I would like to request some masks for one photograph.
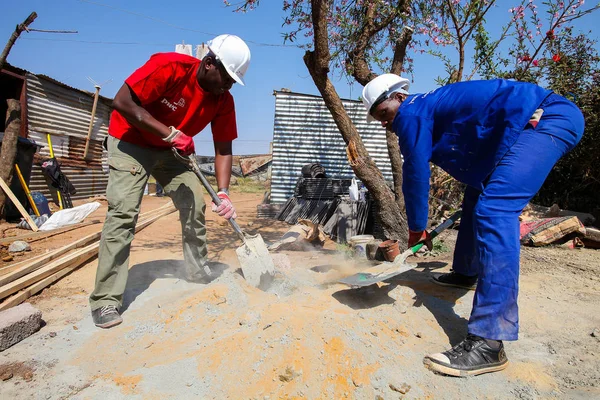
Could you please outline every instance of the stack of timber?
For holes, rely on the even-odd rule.
[[[97,255],[101,234],[101,227],[98,231],[82,238],[68,245],[26,261],[10,266],[11,272],[0,276],[0,300],[5,299],[0,305],[0,312],[19,304],[70,273]],[[154,210],[141,214],[135,230],[136,233],[148,226],[158,219],[175,211],[174,203],[170,202],[165,205]]]

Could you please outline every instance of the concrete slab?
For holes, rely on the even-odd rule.
[[[3,351],[15,344],[23,340],[39,330],[42,325],[42,313],[29,303],[25,303],[1,312],[0,313],[0,351]]]

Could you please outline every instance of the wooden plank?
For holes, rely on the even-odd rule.
[[[18,262],[0,268],[0,276],[5,275],[23,266],[42,258],[43,257],[47,255],[45,254],[40,254],[40,255]]]
[[[586,233],[584,237],[584,238],[589,240],[592,241],[600,242],[600,229],[598,229],[591,227],[586,227]]]
[[[16,294],[6,299],[4,302],[0,303],[0,312],[20,304],[27,299],[41,291],[48,286],[54,283],[63,277],[74,271],[80,265],[91,258],[91,257],[82,257],[77,259],[60,271],[30,286]]]
[[[67,226],[65,227],[55,229],[48,231],[41,231],[33,233],[19,235],[11,237],[7,237],[0,239],[0,245],[7,245],[17,240],[22,240],[30,242],[45,239],[49,237],[76,229],[94,224],[100,223],[100,220],[91,220],[93,221],[84,222]]]
[[[0,176],[0,186],[3,190],[9,197],[15,206],[19,211],[24,218],[28,223],[34,232],[39,231],[37,226],[29,214],[28,214],[14,194],[10,189],[4,180]]]
[[[86,246],[101,235],[101,229],[73,243],[55,250],[22,262],[11,265],[0,269],[0,287],[25,275],[41,267],[45,263],[57,258],[69,251]],[[162,212],[172,205],[172,202],[169,203],[140,215],[140,219],[145,219],[150,215]],[[5,271],[5,269],[10,269],[10,271]]]
[[[70,263],[65,265],[63,269],[44,279],[34,284],[6,299],[4,302],[0,303],[0,312],[20,304],[27,299],[41,291],[72,272],[84,263],[93,257],[94,253],[91,254],[87,253],[80,256]],[[157,209],[163,208],[166,206],[162,206]],[[154,209],[152,213],[156,212]],[[140,230],[144,228],[141,226]]]
[[[9,273],[0,276],[0,287],[7,284],[40,268],[45,264],[65,254],[69,251],[86,246],[95,241],[100,239],[102,230],[100,230],[68,245],[55,250],[33,260]],[[148,214],[153,214],[157,215],[166,211],[169,208],[164,206],[144,214],[143,213],[142,218],[146,218]]]
[[[53,261],[35,271],[29,274],[0,287],[0,299],[8,296],[59,271],[67,266],[78,258],[90,254],[95,254],[98,250],[99,242],[95,242],[75,252]],[[155,215],[137,224],[135,231],[136,233],[158,219],[175,211],[175,207],[171,206],[158,213],[153,213]],[[90,238],[91,235],[81,240]],[[100,233],[99,231],[98,238]]]
[[[1,287],[40,268],[45,264],[59,257],[72,250],[84,247],[100,239],[101,235],[101,230],[91,234],[68,245],[64,246],[49,253],[44,256],[33,261],[11,272],[0,277],[0,287]]]

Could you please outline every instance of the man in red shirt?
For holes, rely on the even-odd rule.
[[[234,101],[229,91],[234,83],[244,84],[243,79],[250,62],[250,50],[239,37],[232,35],[221,35],[208,42],[209,52],[202,60],[178,53],[161,53],[153,55],[149,61],[127,78],[114,98],[107,145],[110,171],[107,189],[108,210],[102,233],[95,289],[89,298],[95,325],[102,328],[109,328],[123,322],[118,310],[123,305],[123,295],[127,281],[130,247],[145,186],[151,174],[172,199],[180,214],[183,240],[183,250],[188,278],[197,281],[209,281],[211,272],[207,266],[207,253],[203,190],[197,177],[174,157],[170,148],[176,148],[183,156],[195,153],[193,138],[210,123],[215,148],[215,169],[221,203],[220,207],[213,206],[213,211],[227,219],[236,217],[235,210],[228,195],[232,164],[232,142],[237,136]]]

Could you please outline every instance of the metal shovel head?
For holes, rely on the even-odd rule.
[[[245,244],[237,248],[236,252],[244,277],[248,283],[264,291],[269,288],[274,278],[275,268],[273,261],[269,253],[266,245],[260,234],[254,235],[244,234],[246,240]]]
[[[368,286],[385,281],[410,270],[418,266],[415,264],[406,263],[406,259],[414,253],[410,249],[399,255],[398,255],[394,262],[387,262],[377,265],[366,270],[344,278],[338,281],[351,287],[356,288]]]

